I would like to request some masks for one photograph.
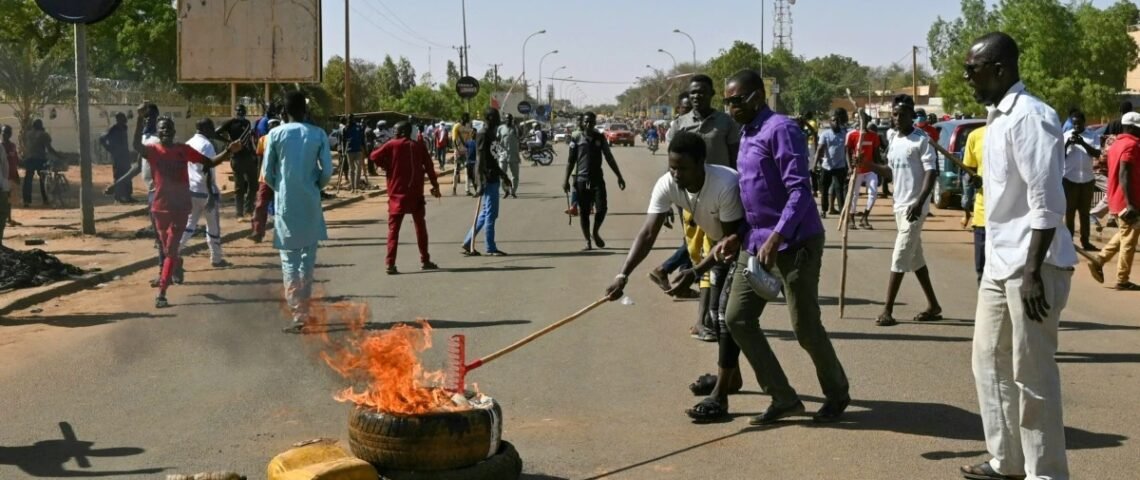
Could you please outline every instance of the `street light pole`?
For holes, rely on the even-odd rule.
[[[678,70],[677,69],[677,63],[675,58],[674,55],[667,51],[659,47],[658,52],[663,53],[669,56],[671,59],[673,63],[674,71]]]
[[[760,58],[759,73],[762,79],[763,78],[764,66],[764,55],[765,49],[764,45],[765,27],[765,17],[764,15],[765,1],[761,0],[761,11],[760,34]]]
[[[522,70],[521,79],[523,83],[524,89],[523,88],[524,96],[524,100],[526,93],[526,73],[525,54],[527,42],[534,36],[547,33],[545,29],[538,31],[531,34],[524,40],[522,48]]]
[[[692,37],[692,36],[678,29],[676,29],[672,32],[681,34],[687,37],[690,41],[692,45],[692,58],[694,66],[697,64],[696,49],[695,42]]]
[[[539,67],[538,84],[538,89],[536,97],[541,105],[542,103],[542,64],[546,57],[550,55],[559,53],[559,50],[553,50],[543,55],[540,59]]]

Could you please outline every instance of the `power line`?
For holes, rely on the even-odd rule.
[[[421,35],[409,26],[393,11],[381,1],[377,0],[387,13],[382,12],[374,5],[370,2],[365,2],[370,8],[382,17],[390,21],[396,20],[392,23],[410,35],[420,40],[438,48],[447,48],[447,46],[431,40]]]
[[[399,36],[394,34],[380,25],[376,22],[372,20],[372,18],[356,8],[355,4],[351,4],[350,8],[362,18],[382,32],[391,37],[410,46],[421,48],[426,48],[425,45],[410,42]]]

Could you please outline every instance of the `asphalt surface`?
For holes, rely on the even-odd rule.
[[[843,423],[816,427],[807,416],[764,428],[748,427],[748,416],[760,413],[769,403],[745,368],[745,392],[731,398],[731,422],[693,425],[682,412],[698,401],[685,387],[700,374],[715,370],[715,346],[690,339],[687,330],[697,314],[695,301],[671,301],[643,276],[678,244],[679,232],[666,230],[649,260],[632,277],[627,292],[635,305],[608,304],[536,342],[472,372],[468,379],[499,401],[505,413],[504,437],[518,446],[528,479],[865,478],[958,478],[957,466],[986,459],[969,357],[975,296],[971,235],[958,227],[959,212],[943,212],[927,223],[924,241],[934,281],[947,321],[876,328],[873,319],[882,307],[894,228],[886,206],[871,216],[877,230],[851,232],[847,318],[838,320],[839,237],[830,218],[820,301],[827,327],[850,378],[854,400]],[[320,436],[347,440],[347,407],[331,397],[346,384],[318,360],[319,342],[278,331],[287,321],[282,312],[279,261],[271,246],[241,241],[226,247],[234,268],[212,271],[205,256],[190,257],[186,285],[171,288],[171,309],[154,311],[148,271],[0,320],[0,479],[71,477],[161,478],[164,474],[232,470],[263,479],[267,461],[294,442]],[[492,352],[595,301],[616,273],[639,225],[655,179],[664,171],[665,157],[640,148],[614,148],[630,187],[622,193],[609,171],[611,212],[602,233],[610,248],[585,253],[577,224],[568,225],[561,185],[566,152],[562,146],[555,166],[523,166],[520,198],[504,200],[498,226],[498,245],[512,256],[463,258],[458,245],[471,221],[474,200],[450,196],[427,203],[432,255],[443,271],[420,272],[410,219],[404,222],[398,277],[383,274],[386,206],[380,198],[328,213],[332,239],[318,253],[318,287],[330,300],[368,304],[375,322],[394,323],[427,318],[436,329],[436,347],[424,358],[428,368],[442,368],[447,336],[466,333],[469,357]],[[1138,297],[1096,286],[1079,270],[1061,332],[1061,360],[1070,464],[1076,478],[1130,478],[1140,454],[1134,439],[1140,434],[1140,370]],[[794,340],[783,304],[772,304],[761,319],[778,356],[811,412],[818,408],[821,396],[810,361]],[[907,320],[924,307],[916,281],[906,278],[895,317]]]

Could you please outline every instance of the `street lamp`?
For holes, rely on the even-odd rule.
[[[531,34],[524,40],[522,48],[522,73],[521,78],[524,83],[524,88],[525,86],[526,76],[525,53],[527,43],[534,36],[547,33],[545,29],[538,31]],[[525,88],[524,89],[524,99],[525,97]]]
[[[675,58],[674,55],[667,51],[663,49],[659,48],[657,51],[660,53],[664,53],[670,57],[673,63],[674,69],[675,71],[677,68],[677,63]]]
[[[566,78],[562,79],[562,83],[559,89],[559,98],[565,100],[565,89],[566,81],[575,78],[572,76],[567,76]]]
[[[539,67],[538,84],[538,93],[536,97],[541,105],[542,103],[542,94],[541,90],[542,84],[542,64],[546,57],[550,55],[559,53],[559,50],[553,50],[543,55],[540,59]]]
[[[678,33],[688,37],[692,45],[692,56],[694,65],[698,64],[697,63],[696,54],[696,49],[695,42],[692,37],[692,36],[678,29],[674,29],[672,33]]]

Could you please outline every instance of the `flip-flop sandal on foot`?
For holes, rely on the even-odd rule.
[[[875,322],[877,326],[892,326],[897,325],[897,321],[895,321],[891,315],[887,314],[881,314]]]
[[[697,423],[705,423],[714,422],[728,418],[728,401],[721,402],[712,398],[705,398],[693,407],[686,410],[686,414]]]
[[[1090,273],[1095,281],[1102,284],[1104,283],[1104,279],[1103,266],[1100,264],[1091,261],[1087,263]]]
[[[913,320],[916,322],[926,322],[942,320],[943,318],[941,312],[923,311],[916,315]]]
[[[1118,283],[1115,287],[1116,290],[1125,291],[1135,291],[1140,290],[1140,285],[1130,282],[1124,282],[1122,283]]]
[[[471,250],[462,249],[461,254],[466,257],[481,256],[481,253],[476,250]]]
[[[697,380],[689,385],[690,391],[696,396],[706,396],[712,393],[717,381],[717,376],[712,374],[705,374],[700,376]]]
[[[1020,476],[1004,475],[996,472],[988,462],[984,462],[974,465],[960,467],[960,471],[965,479],[976,480],[1021,480],[1026,477]]]

